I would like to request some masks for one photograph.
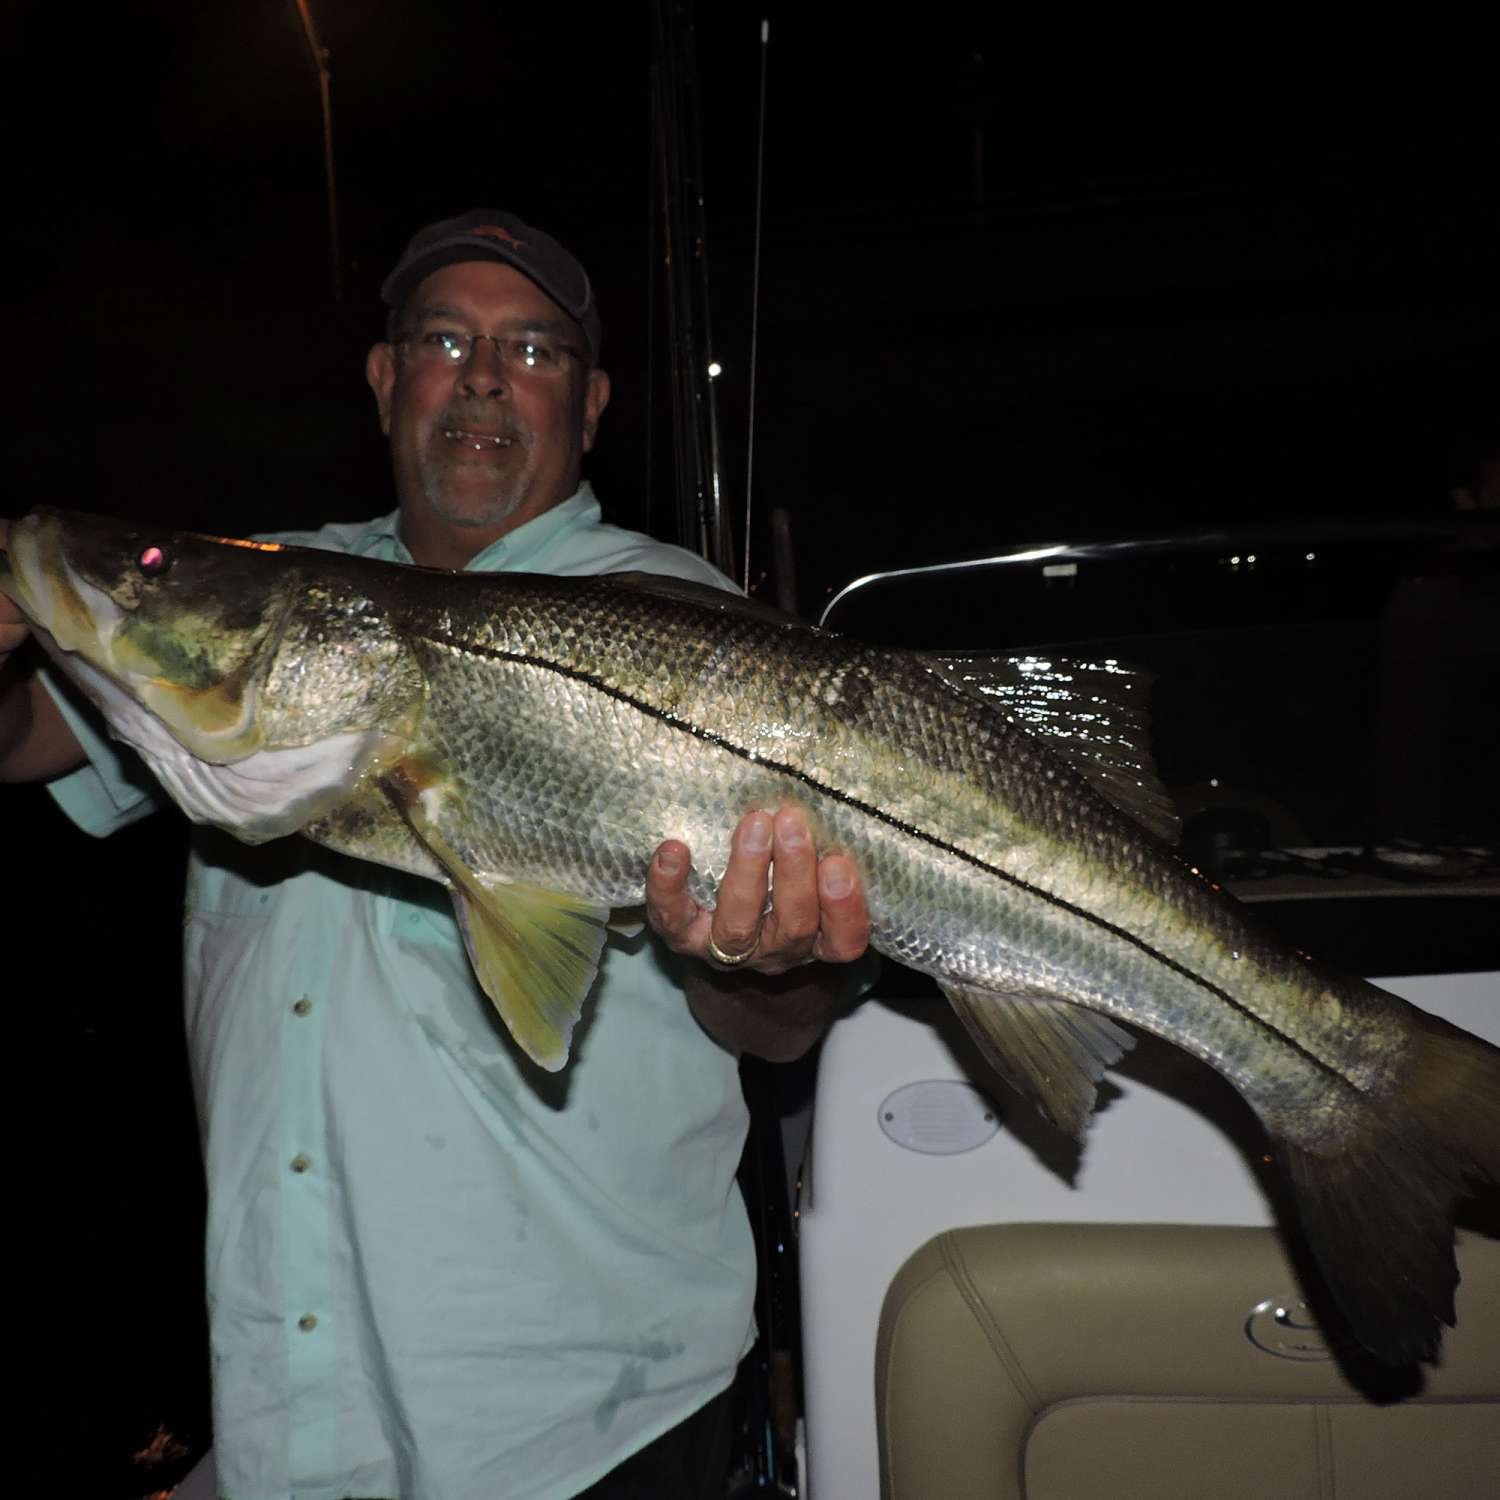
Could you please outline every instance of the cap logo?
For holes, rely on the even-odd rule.
[[[518,238],[502,227],[483,225],[464,231],[470,234],[489,237],[506,242],[518,248],[524,248],[527,242]]]

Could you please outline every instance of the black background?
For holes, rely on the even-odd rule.
[[[1046,539],[1272,517],[1384,515],[1446,509],[1457,443],[1500,418],[1495,109],[1479,36],[1454,29],[1312,33],[1263,11],[1115,32],[1074,16],[979,23],[930,5],[878,25],[856,10],[727,2],[704,7],[696,29],[712,305],[730,509],[744,513],[761,18],[770,15],[751,581],[767,567],[764,520],[773,505],[789,512],[804,611],[857,573]],[[614,395],[591,471],[610,519],[674,536],[652,177],[649,7],[521,7],[467,0],[311,0],[330,58],[341,263],[334,297],[317,80],[292,0],[150,1],[97,14],[30,7],[18,31],[5,245],[10,375],[0,511],[14,515],[41,501],[239,532],[374,515],[395,504],[361,363],[381,324],[378,283],[420,224],[482,203],[550,228],[579,253],[598,283]],[[207,1443],[200,1264],[201,1190],[177,1014],[179,827],[165,818],[96,846],[30,789],[6,792],[6,997],[17,1026],[22,1108],[15,1215],[24,1245],[19,1364],[35,1393],[16,1462],[72,1493],[141,1495],[182,1470],[130,1461],[162,1422],[190,1449]],[[108,1474],[86,1490],[69,1487],[92,1464]]]

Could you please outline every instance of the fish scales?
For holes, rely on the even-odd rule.
[[[865,873],[877,947],[892,957],[939,976],[1002,991],[1045,990],[1168,1037],[1191,1034],[1195,1053],[1227,1074],[1255,1103],[1288,1103],[1297,1086],[1322,1088],[1327,1066],[1294,1053],[1276,1076],[1266,1076],[1263,1026],[1287,1033],[1291,1016],[1257,1003],[1273,973],[1280,987],[1301,976],[1229,906],[1169,856],[1157,856],[1115,809],[982,702],[960,694],[913,658],[737,618],[704,637],[701,611],[663,612],[606,586],[564,594],[569,614],[560,619],[558,590],[513,579],[489,608],[481,603],[466,651],[449,632],[461,627],[446,613],[427,637],[417,622],[412,632],[432,694],[430,717],[449,733],[437,746],[488,799],[454,821],[506,835],[503,843],[468,847],[478,868],[554,885],[615,906],[640,901],[643,865],[661,838],[683,836],[696,853],[708,898],[728,856],[725,815],[796,799],[810,806],[825,845],[852,853]],[[1391,1037],[1366,1030],[1362,1077],[1388,1070]],[[452,742],[451,728],[477,722],[504,727],[467,747]],[[1185,972],[1161,971],[1163,957]]]

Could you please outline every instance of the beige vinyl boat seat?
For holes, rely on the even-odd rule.
[[[1245,1226],[1065,1223],[988,1225],[944,1231],[917,1251],[896,1274],[881,1313],[875,1368],[881,1495],[887,1500],[1349,1500],[1493,1500],[1500,1495],[1500,1241],[1468,1235],[1460,1245],[1459,1329],[1446,1333],[1442,1364],[1424,1371],[1421,1393],[1397,1403],[1373,1403],[1352,1386],[1297,1303],[1295,1275],[1273,1230]]]

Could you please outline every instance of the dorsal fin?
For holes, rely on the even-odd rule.
[[[1157,776],[1150,748],[1148,699],[1152,676],[1111,659],[1085,661],[1054,655],[1013,657],[927,654],[921,659],[957,688],[980,698],[1037,738],[1087,780],[1104,797],[1168,845],[1176,844],[1180,822],[1169,795]]]

